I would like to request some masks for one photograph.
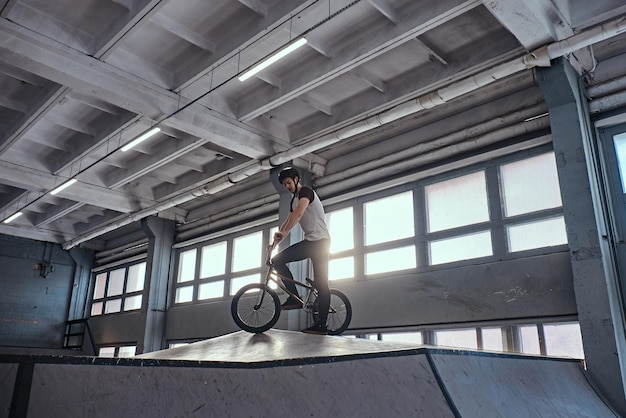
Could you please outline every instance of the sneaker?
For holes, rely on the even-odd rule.
[[[301,331],[304,333],[322,335],[327,335],[328,333],[328,329],[323,325],[315,325],[311,327],[303,330]]]
[[[281,310],[288,310],[301,309],[302,307],[302,303],[295,299],[291,297],[289,297],[281,306]]]

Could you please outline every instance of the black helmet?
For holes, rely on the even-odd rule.
[[[294,180],[294,183],[296,177],[300,178],[300,176],[298,170],[292,167],[286,167],[280,171],[278,178],[281,183],[287,178],[290,178]]]

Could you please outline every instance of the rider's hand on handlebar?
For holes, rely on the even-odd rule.
[[[277,231],[277,232],[274,233],[273,242],[273,246],[277,245],[281,240],[282,242],[283,236],[284,238],[283,234]]]

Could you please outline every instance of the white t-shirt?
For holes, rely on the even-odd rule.
[[[328,229],[325,218],[324,208],[317,194],[309,187],[303,186],[292,202],[292,211],[297,205],[300,198],[307,198],[309,203],[299,223],[304,233],[304,240],[315,241],[323,239],[330,239],[330,235]]]

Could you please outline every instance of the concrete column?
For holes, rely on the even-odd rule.
[[[593,143],[589,114],[583,92],[582,80],[565,59],[556,59],[550,68],[537,68],[536,75],[549,109],[551,130],[556,157],[573,274],[573,280],[580,326],[582,334],[588,376],[595,386],[618,411],[622,415],[626,415],[622,363],[626,354],[618,348],[625,346],[615,327],[624,328],[619,316],[611,314],[616,302],[610,295],[608,281],[613,277],[605,262],[612,257],[609,249],[601,241],[604,219],[598,188]]]
[[[155,217],[149,217],[141,220],[142,229],[148,238],[148,247],[146,269],[146,288],[148,288],[147,300],[144,300],[141,312],[144,320],[144,333],[142,337],[137,343],[137,353],[145,353],[160,350],[164,342],[166,318],[167,292],[169,274],[175,230],[173,221]]]
[[[70,304],[70,310],[68,313],[68,320],[82,319],[88,316],[87,307],[92,295],[92,288],[90,287],[91,277],[91,268],[93,267],[94,255],[95,251],[79,247],[75,247],[69,250],[70,255],[76,264]]]

